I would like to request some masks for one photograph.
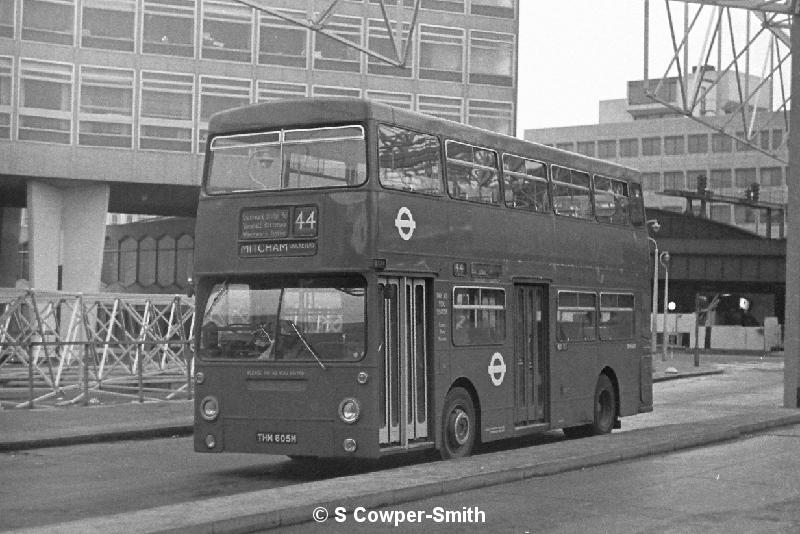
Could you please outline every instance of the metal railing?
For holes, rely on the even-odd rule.
[[[28,392],[27,399],[20,403],[6,402],[19,408],[45,402],[76,403],[102,402],[100,397],[113,402],[112,395],[123,399],[133,396],[140,400],[153,399],[191,398],[193,363],[191,334],[194,320],[193,299],[178,295],[82,294],[28,290],[0,290],[0,399],[18,397],[23,383]]]

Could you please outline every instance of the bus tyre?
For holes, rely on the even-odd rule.
[[[596,385],[593,408],[593,422],[590,424],[565,428],[562,430],[567,438],[572,439],[610,433],[614,426],[617,414],[616,397],[613,385],[607,375],[601,374]]]
[[[594,416],[591,431],[592,435],[606,434],[610,433],[613,429],[617,414],[616,397],[614,386],[609,378],[606,374],[601,374],[598,380],[595,391],[594,400]]]
[[[443,414],[443,425],[441,455],[443,459],[462,458],[470,455],[475,444],[477,428],[474,405],[471,397],[465,389],[458,387],[453,389],[446,395]]]

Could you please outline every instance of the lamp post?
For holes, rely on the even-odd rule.
[[[669,252],[665,251],[658,256],[658,260],[664,268],[665,272],[664,297],[663,302],[663,346],[662,361],[667,361],[667,350],[668,342],[667,338],[668,322],[668,304],[669,266],[670,257]]]
[[[654,247],[653,281],[651,315],[651,336],[650,340],[651,344],[651,356],[654,357],[657,350],[657,323],[656,319],[657,313],[658,281],[659,250],[657,241],[653,238],[648,236],[648,240],[652,242]],[[660,226],[657,220],[647,220],[646,224],[651,225],[654,232],[658,232]]]

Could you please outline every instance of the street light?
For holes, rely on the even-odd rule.
[[[657,326],[656,322],[657,310],[658,284],[658,273],[659,255],[658,242],[653,238],[648,236],[648,240],[652,242],[654,246],[653,284],[652,295],[651,320],[651,355],[654,357],[657,350],[657,343],[656,339],[657,333]],[[660,225],[656,219],[652,219],[645,222],[652,227],[654,234],[660,230]]]
[[[667,338],[668,322],[668,313],[669,303],[668,296],[669,274],[669,266],[670,256],[669,252],[665,251],[658,256],[658,260],[664,268],[665,272],[664,297],[663,304],[663,327],[662,336],[663,346],[662,361],[666,361],[667,357],[667,350],[668,342]]]

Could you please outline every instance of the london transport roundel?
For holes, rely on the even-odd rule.
[[[401,238],[406,241],[410,240],[416,228],[416,223],[411,212],[407,207],[403,206],[398,211],[394,223],[395,227],[396,227]]]
[[[507,369],[502,355],[498,352],[493,354],[488,367],[488,372],[494,386],[499,386],[502,384]]]

